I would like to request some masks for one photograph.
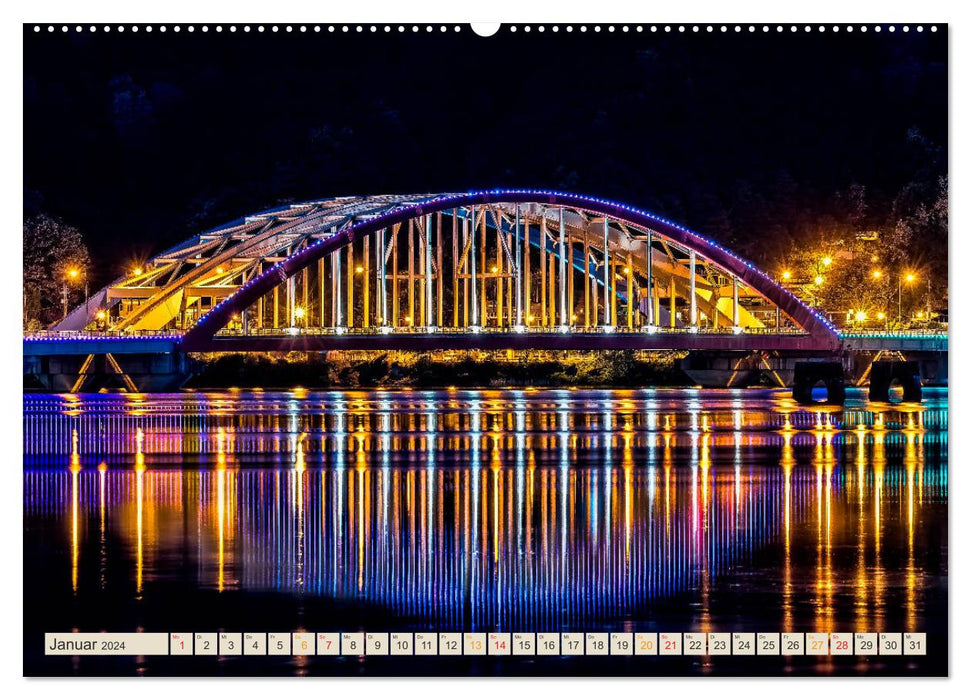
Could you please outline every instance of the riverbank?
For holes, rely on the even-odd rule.
[[[284,353],[203,353],[190,355],[196,371],[186,388],[274,388],[299,386],[309,388],[426,387],[539,386],[544,387],[577,386],[601,387],[690,386],[694,384],[680,368],[683,352],[652,352],[623,350],[605,352],[545,351],[385,352],[321,353],[296,352]]]

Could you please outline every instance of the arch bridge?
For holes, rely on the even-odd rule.
[[[538,190],[491,190],[454,194],[392,195],[334,198],[291,205],[255,214],[190,238],[95,293],[53,329],[60,337],[72,331],[87,342],[166,342],[181,352],[265,350],[534,348],[539,349],[653,349],[833,352],[840,344],[835,326],[759,269],[722,246],[675,223],[631,206],[584,195]]]
[[[24,374],[44,387],[78,391],[92,384],[123,381],[128,390],[158,390],[180,386],[193,373],[187,352],[375,350],[687,350],[681,367],[696,383],[708,386],[736,386],[768,380],[784,385],[795,381],[798,362],[831,362],[830,373],[866,381],[875,362],[918,361],[920,378],[947,383],[947,334],[844,334],[764,272],[716,242],[636,207],[589,196],[541,190],[489,190],[455,194],[395,195],[332,198],[282,207],[248,216],[193,237],[161,253],[92,295],[52,329],[24,337]]]

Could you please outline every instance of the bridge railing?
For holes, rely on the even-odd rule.
[[[414,326],[406,327],[373,326],[348,328],[316,327],[305,328],[301,327],[242,330],[238,328],[222,329],[217,333],[217,337],[257,337],[365,335],[369,336],[385,334],[394,335],[430,335],[508,334],[517,333],[533,335],[586,334],[595,335],[636,334],[717,335],[721,336],[742,335],[773,335],[802,336],[808,334],[797,329],[746,328],[737,333],[730,329],[653,327],[655,328],[618,326],[612,328],[573,326],[535,327],[526,326],[516,327],[434,327]]]
[[[547,327],[525,326],[519,328],[486,326],[475,329],[464,327],[429,327],[417,326],[405,327],[371,326],[348,328],[318,327],[274,328],[250,329],[244,332],[241,328],[221,329],[217,335],[223,337],[337,336],[342,335],[375,335],[384,333],[397,335],[456,334],[506,334],[518,332],[531,335],[570,334],[599,334],[652,333],[686,335],[696,334],[713,335],[749,335],[768,336],[775,335],[796,336],[805,335],[800,329],[745,328],[736,333],[730,329],[718,328],[663,327],[657,326],[651,329],[645,326],[632,327],[618,326],[608,329],[604,327],[560,326]],[[65,331],[39,330],[23,332],[23,340],[91,340],[117,338],[122,339],[179,339],[182,333],[173,329],[129,331],[108,330],[98,331],[85,330]],[[909,329],[892,331],[872,330],[840,331],[840,339],[948,339],[948,332],[936,329]]]
[[[645,326],[634,327],[620,326],[609,328],[601,326],[592,327],[574,326],[537,327],[533,326],[511,327],[429,327],[417,326],[405,327],[371,326],[349,328],[315,327],[268,328],[243,330],[239,328],[223,328],[216,334],[221,337],[273,337],[303,335],[316,336],[365,335],[392,334],[397,335],[423,335],[432,334],[451,335],[520,333],[534,335],[577,334],[603,335],[632,333],[641,334],[651,333],[685,335],[758,335],[763,336],[778,335],[795,336],[806,335],[799,329],[745,328],[737,332],[723,328],[655,327],[651,329]],[[128,331],[111,330],[97,331],[81,330],[63,331],[41,330],[23,332],[23,340],[79,340],[116,339],[178,339],[183,334],[175,329]]]
[[[171,329],[164,330],[150,330],[128,331],[102,330],[97,331],[79,330],[59,331],[47,330],[25,331],[23,335],[24,340],[93,340],[113,338],[134,339],[145,338],[158,339],[162,338],[171,340],[181,338],[181,332]]]
[[[911,338],[918,339],[926,339],[937,338],[944,339],[948,338],[948,330],[928,329],[915,328],[917,329],[893,330],[855,330],[841,331],[839,334],[840,338],[848,339],[857,338],[872,338],[905,339]]]

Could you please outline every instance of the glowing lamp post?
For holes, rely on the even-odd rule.
[[[897,291],[898,303],[898,324],[901,320],[902,316],[902,285],[904,281],[909,285],[917,279],[916,274],[909,272],[898,277],[898,287]]]
[[[812,304],[814,306],[818,306],[818,298],[816,294],[818,288],[822,286],[825,282],[825,278],[821,275],[817,274],[813,280],[813,287],[811,292]]]
[[[917,280],[917,275],[912,272],[902,272],[897,275],[897,301],[898,307],[897,322],[899,323],[902,319],[902,292],[904,284],[910,285]],[[874,280],[878,280],[882,279],[884,275],[883,270],[875,269],[870,273]]]
[[[65,275],[65,280],[62,289],[63,316],[67,317],[69,309],[69,283],[75,283],[79,278],[83,278],[85,302],[85,309],[87,313],[88,297],[88,282],[86,273],[75,267],[67,268]]]

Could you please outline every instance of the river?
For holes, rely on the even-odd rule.
[[[939,674],[947,673],[947,389],[926,389],[923,404],[870,404],[861,390],[851,390],[845,407],[800,407],[776,390],[575,390],[196,392],[169,394],[24,395],[25,672],[32,675],[379,674]],[[808,631],[927,632],[927,656],[502,658],[252,657],[44,657],[44,631],[94,631],[649,631]]]

